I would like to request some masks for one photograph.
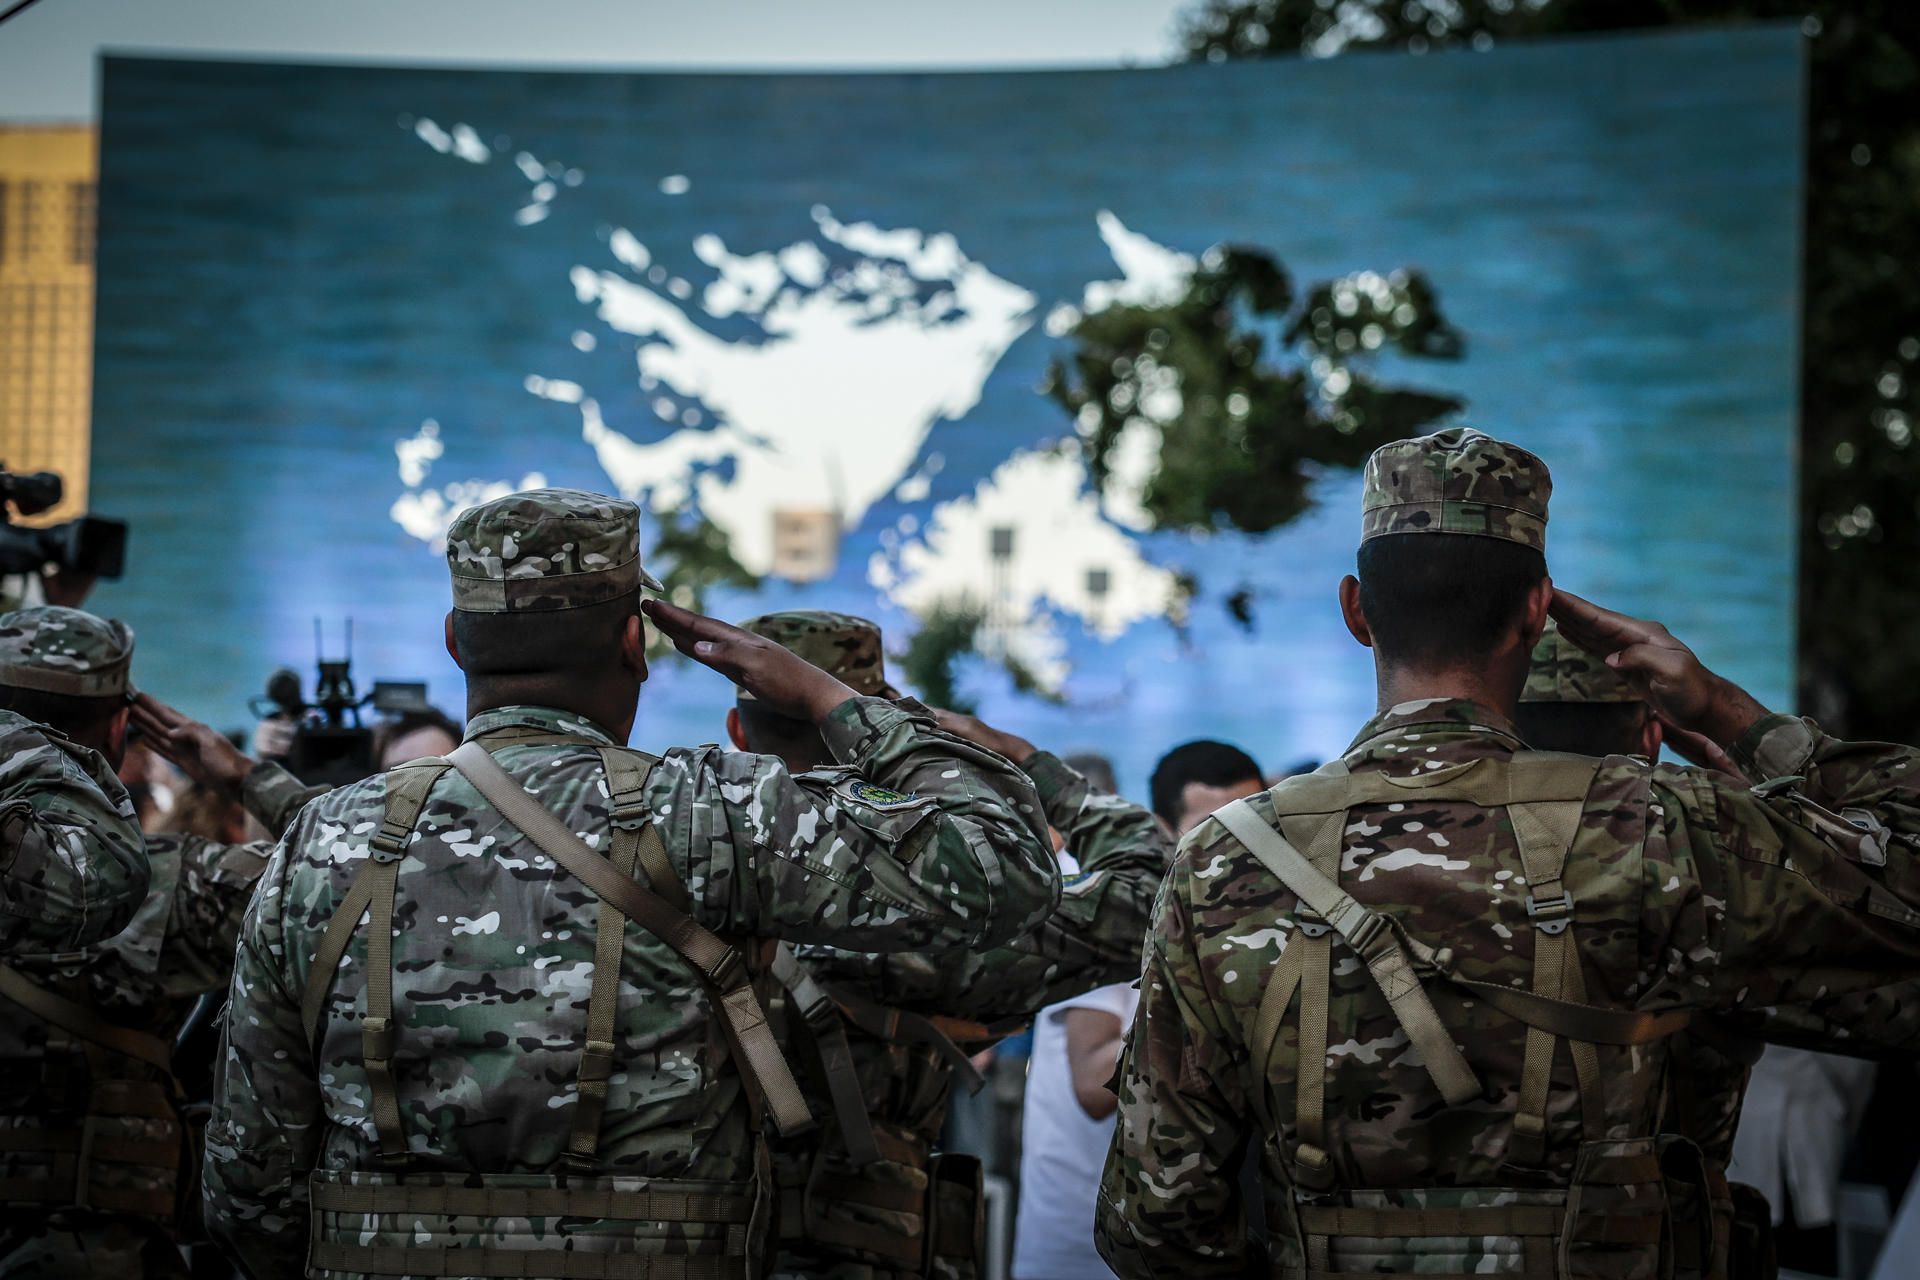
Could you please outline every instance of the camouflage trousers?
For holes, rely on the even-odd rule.
[[[82,1277],[112,1280],[187,1280],[189,1267],[177,1245],[152,1223],[76,1210],[58,1210],[50,1214],[42,1212],[0,1214],[0,1277],[71,1280]]]

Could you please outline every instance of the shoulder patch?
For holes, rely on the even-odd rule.
[[[876,809],[885,811],[905,808],[919,803],[917,796],[858,780],[847,786],[847,794],[852,798]]]
[[[1062,895],[1066,897],[1076,897],[1086,894],[1095,887],[1105,872],[1097,871],[1078,871],[1061,876]]]

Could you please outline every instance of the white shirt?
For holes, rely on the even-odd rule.
[[[1067,1009],[1084,1008],[1111,1013],[1125,1026],[1131,1023],[1139,994],[1132,984],[1114,984],[1043,1009],[1036,1020],[1024,1103],[1020,1181],[1013,1264],[1014,1280],[1079,1280],[1113,1274],[1096,1252],[1093,1235],[1097,1190],[1115,1126],[1114,1116],[1094,1121],[1083,1108],[1073,1090],[1064,1023]]]

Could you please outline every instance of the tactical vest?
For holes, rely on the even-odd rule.
[[[770,975],[778,982],[787,1035],[812,1043],[840,1145],[837,1152],[813,1141],[804,1161],[779,1160],[780,1188],[779,1238],[786,1244],[850,1252],[896,1275],[955,1277],[978,1274],[984,1255],[983,1176],[978,1158],[960,1153],[933,1153],[929,1137],[901,1124],[876,1123],[857,1072],[848,1035],[849,1025],[876,1039],[924,1053],[974,1093],[986,1083],[969,1056],[1019,1029],[1024,1020],[989,1025],[955,1018],[924,1016],[882,1005],[855,992],[822,984],[783,943],[776,949]]]
[[[176,1223],[182,1191],[191,1181],[183,1176],[185,1133],[172,1071],[172,1046],[154,1035],[108,1023],[82,995],[74,999],[32,981],[10,966],[0,966],[0,997],[47,1029],[40,1097],[33,1124],[0,1127],[0,1157],[41,1171],[0,1177],[0,1211],[42,1213],[71,1208],[142,1218],[171,1231]]]
[[[1292,1202],[1269,1234],[1292,1245],[1273,1273],[1288,1280],[1335,1280],[1358,1272],[1419,1272],[1426,1278],[1488,1273],[1601,1280],[1727,1275],[1727,1181],[1689,1140],[1660,1133],[1657,1088],[1647,1116],[1608,1116],[1603,1112],[1597,1045],[1652,1045],[1686,1025],[1687,1013],[1627,1011],[1590,1004],[1576,946],[1580,910],[1561,881],[1599,760],[1525,751],[1508,760],[1489,758],[1412,777],[1349,773],[1341,760],[1272,790],[1278,831],[1242,800],[1214,815],[1299,899],[1291,935],[1265,990],[1247,1041],[1257,1105],[1276,1145],[1284,1107],[1258,1082],[1269,1080],[1281,1026],[1292,1010],[1297,1026],[1293,1143],[1274,1152],[1291,1174]],[[1442,983],[1527,1025],[1508,1168],[1515,1176],[1510,1186],[1344,1187],[1326,1147],[1323,1070],[1329,1039],[1329,985],[1336,941],[1360,959],[1446,1102],[1455,1106],[1482,1095],[1482,1086],[1428,999],[1428,983]],[[1447,951],[1410,936],[1396,918],[1364,906],[1339,887],[1340,858],[1349,808],[1449,801],[1505,811],[1518,845],[1527,891],[1525,921],[1534,936],[1531,991],[1466,978]],[[1547,1117],[1552,1065],[1564,1040],[1578,1089],[1582,1135],[1569,1176],[1547,1165]],[[1609,1121],[1639,1137],[1610,1138]]]
[[[304,1024],[317,1044],[335,972],[363,913],[368,916],[366,1007],[360,1047],[380,1149],[379,1171],[311,1173],[309,1269],[371,1275],[577,1277],[635,1280],[731,1280],[759,1274],[772,1208],[762,1125],[769,1115],[783,1134],[808,1125],[806,1107],[765,1019],[754,985],[753,955],[699,925],[643,798],[656,759],[570,735],[508,729],[387,773],[384,817],[356,881],[328,925],[310,975],[303,1007]],[[403,1129],[392,1063],[401,1037],[392,1002],[392,916],[398,868],[434,784],[455,767],[503,817],[600,899],[585,1040],[577,1078],[578,1094],[562,1172],[543,1175],[418,1170]],[[755,1145],[755,1174],[745,1181],[710,1181],[625,1175],[605,1168],[598,1154],[599,1133],[614,1063],[619,970],[629,918],[673,948],[698,974],[746,1093]],[[594,746],[605,767],[613,830],[605,856],[592,850],[493,761],[488,749],[525,744]],[[373,1234],[407,1243],[363,1244]]]

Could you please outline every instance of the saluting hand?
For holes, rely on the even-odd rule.
[[[1550,609],[1564,636],[1626,677],[1662,720],[1683,731],[1693,731],[1722,746],[1731,746],[1751,725],[1768,714],[1765,708],[1739,687],[1709,671],[1686,645],[1671,634],[1663,624],[1608,610],[1567,591],[1556,589]]]
[[[929,708],[939,727],[947,732],[998,754],[1017,765],[1023,764],[1038,750],[1031,742],[995,728],[976,717],[942,708]]]
[[[716,619],[681,608],[661,600],[650,599],[643,602],[642,611],[681,653],[722,674],[776,713],[817,723],[857,693],[841,681],[773,642]]]
[[[184,771],[191,779],[234,798],[257,762],[236,748],[225,736],[146,693],[137,694],[132,707],[132,721],[151,750]]]

